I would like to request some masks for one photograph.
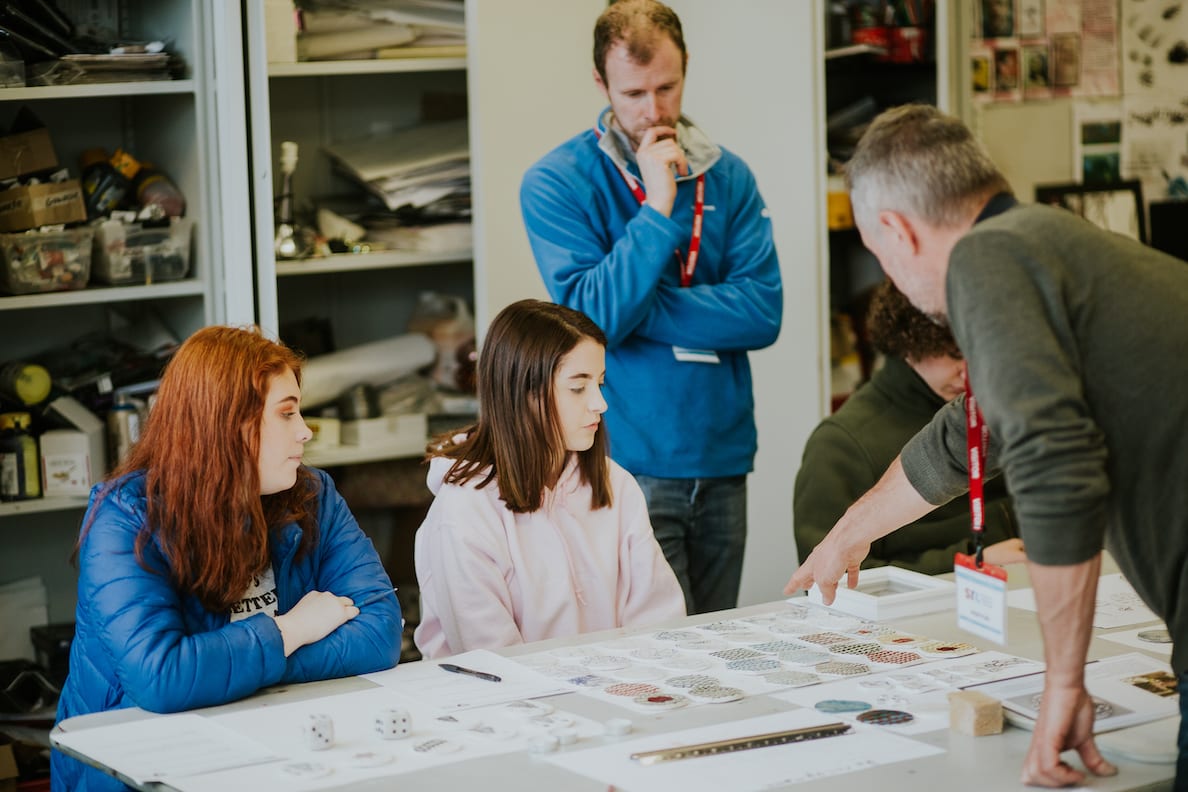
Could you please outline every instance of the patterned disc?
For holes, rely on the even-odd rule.
[[[771,625],[769,629],[772,633],[779,634],[789,634],[799,636],[808,633],[816,632],[816,628],[805,624],[801,622],[786,622]]]
[[[675,656],[677,652],[676,649],[668,647],[650,647],[632,650],[630,653],[633,658],[646,661],[653,661],[666,659]]]
[[[740,671],[750,673],[763,673],[782,669],[781,663],[777,660],[770,658],[759,657],[732,661],[726,664],[727,669],[733,671]]]
[[[729,644],[721,640],[714,638],[708,638],[702,637],[685,641],[681,641],[676,644],[677,649],[685,651],[701,651],[706,652],[719,650],[728,648]]]
[[[974,653],[978,651],[975,647],[966,643],[957,642],[929,641],[914,648],[921,653],[936,656],[961,656]]]
[[[906,634],[893,632],[889,632],[878,636],[879,643],[890,645],[898,645],[913,644],[920,641],[919,637]]]
[[[685,706],[690,702],[686,696],[678,694],[656,693],[657,694],[638,696],[633,699],[634,703],[645,707],[657,709],[672,709]]]
[[[654,638],[658,640],[675,641],[681,641],[695,639],[700,637],[697,633],[685,630],[672,630],[670,631],[662,631],[655,633]]]
[[[881,645],[874,643],[848,643],[844,644],[833,644],[828,647],[831,653],[841,654],[862,655],[868,655],[882,650]]]
[[[914,720],[914,715],[900,710],[876,709],[860,713],[856,716],[859,721],[877,725],[890,725],[905,724]]]
[[[822,645],[827,645],[845,643],[851,640],[848,636],[843,635],[833,632],[820,632],[800,636],[801,640],[815,644]]]
[[[699,629],[705,630],[717,633],[735,632],[748,630],[748,626],[738,621],[720,621],[699,625]]]
[[[611,695],[631,697],[656,694],[661,690],[658,686],[646,683],[635,682],[631,683],[619,683],[605,688],[604,692]]]
[[[724,702],[738,700],[744,696],[744,691],[738,688],[716,685],[703,685],[689,689],[689,696],[707,701],[718,702]]]
[[[837,699],[827,699],[818,702],[814,705],[816,710],[827,713],[840,713],[863,712],[872,708],[871,704],[865,701]]]
[[[821,677],[815,674],[801,671],[780,671],[763,675],[763,679],[770,684],[784,686],[798,687],[817,683],[821,681]]]
[[[864,674],[869,672],[869,666],[859,663],[854,663],[838,661],[828,661],[815,665],[814,669],[819,673],[844,676],[850,676]]]
[[[605,687],[616,682],[616,680],[611,678],[594,674],[587,674],[571,678],[566,681],[575,686],[589,688],[596,688]]]
[[[798,649],[779,653],[778,657],[781,661],[797,665],[812,665],[829,660],[829,655],[823,651],[811,649]]]
[[[593,671],[613,671],[626,668],[631,665],[629,661],[623,657],[612,655],[597,655],[586,657],[581,660],[582,664],[587,668]]]
[[[680,688],[690,688],[703,685],[720,685],[720,680],[716,677],[700,674],[691,674],[672,677],[664,681],[669,686]]]
[[[882,649],[878,651],[870,653],[867,657],[873,662],[888,664],[906,664],[913,663],[922,659],[920,655],[914,652]]]
[[[770,638],[770,633],[754,631],[740,631],[736,632],[728,632],[720,633],[721,638],[732,643],[739,644],[752,644],[756,642],[764,641]]]
[[[752,644],[750,648],[765,653],[776,653],[803,649],[807,648],[802,644],[796,642],[784,640],[777,640],[756,644]]]
[[[733,661],[754,658],[762,656],[762,653],[746,648],[734,648],[709,653],[714,657],[727,661]]]

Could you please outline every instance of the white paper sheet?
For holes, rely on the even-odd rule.
[[[1121,574],[1103,575],[1098,582],[1093,627],[1107,629],[1146,623],[1159,620],[1157,616],[1144,604],[1134,589]],[[1007,597],[1009,607],[1033,611],[1037,610],[1033,588],[1010,590]]]
[[[393,669],[363,676],[373,682],[419,701],[440,712],[449,712],[571,692],[572,688],[547,677],[510,659],[486,650],[474,650],[442,659],[442,661],[500,676],[503,681],[496,683],[442,670],[436,660],[400,665]]]
[[[1172,653],[1174,644],[1170,643],[1160,643],[1142,639],[1138,635],[1167,629],[1162,623],[1156,623],[1130,630],[1103,634],[1096,637],[1117,643],[1170,657]]]
[[[97,760],[139,783],[183,777],[275,761],[280,756],[254,739],[194,714],[177,714],[71,732],[50,734],[52,740]]]
[[[942,749],[896,735],[887,728],[860,725],[847,734],[809,741],[642,766],[630,758],[631,753],[742,737],[836,722],[838,718],[809,710],[791,711],[610,744],[601,747],[562,753],[546,760],[560,767],[610,785],[619,790],[655,792],[717,792],[740,789],[744,778],[747,789],[760,789],[792,784],[941,753]]]

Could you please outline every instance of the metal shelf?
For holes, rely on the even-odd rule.
[[[407,251],[388,250],[356,254],[339,254],[328,257],[308,259],[300,261],[277,261],[276,266],[276,276],[305,275],[434,265],[470,261],[474,255],[471,250],[452,251],[441,253],[427,253]]]
[[[193,93],[195,89],[194,81],[189,79],[136,82],[120,82],[92,84],[11,88],[0,90],[0,102],[23,102],[40,100],[93,98],[140,95],[160,95]]]
[[[206,287],[200,280],[191,279],[167,283],[131,286],[89,287],[77,290],[8,296],[0,296],[0,311],[65,306],[123,302],[204,295]]]
[[[411,58],[377,59],[346,61],[311,61],[292,63],[269,63],[268,68],[269,78],[304,77],[388,73],[465,70],[467,66],[465,57],[445,58],[441,57]]]
[[[88,497],[83,496],[75,497],[60,497],[46,498],[0,503],[0,518],[12,515],[42,512],[84,509],[88,502]]]

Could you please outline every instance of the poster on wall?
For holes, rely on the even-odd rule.
[[[987,102],[1013,102],[1061,97],[1094,97],[1115,96],[1119,94],[1118,0],[969,0],[972,4],[971,90],[975,100]]]
[[[1122,180],[1121,156],[1122,144],[1122,111],[1120,103],[1115,100],[1099,100],[1095,101],[1078,101],[1073,106],[1074,131],[1072,171],[1080,182],[1091,184],[1117,183]]]
[[[1151,3],[1140,0],[1122,0],[1122,50],[1124,146],[1122,152],[1122,171],[1130,177],[1141,179],[1146,198],[1188,197],[1188,40],[1188,7],[1181,3]]]

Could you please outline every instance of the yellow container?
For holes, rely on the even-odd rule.
[[[854,227],[854,219],[849,194],[844,191],[829,191],[827,195],[827,223],[829,230],[846,230]]]

